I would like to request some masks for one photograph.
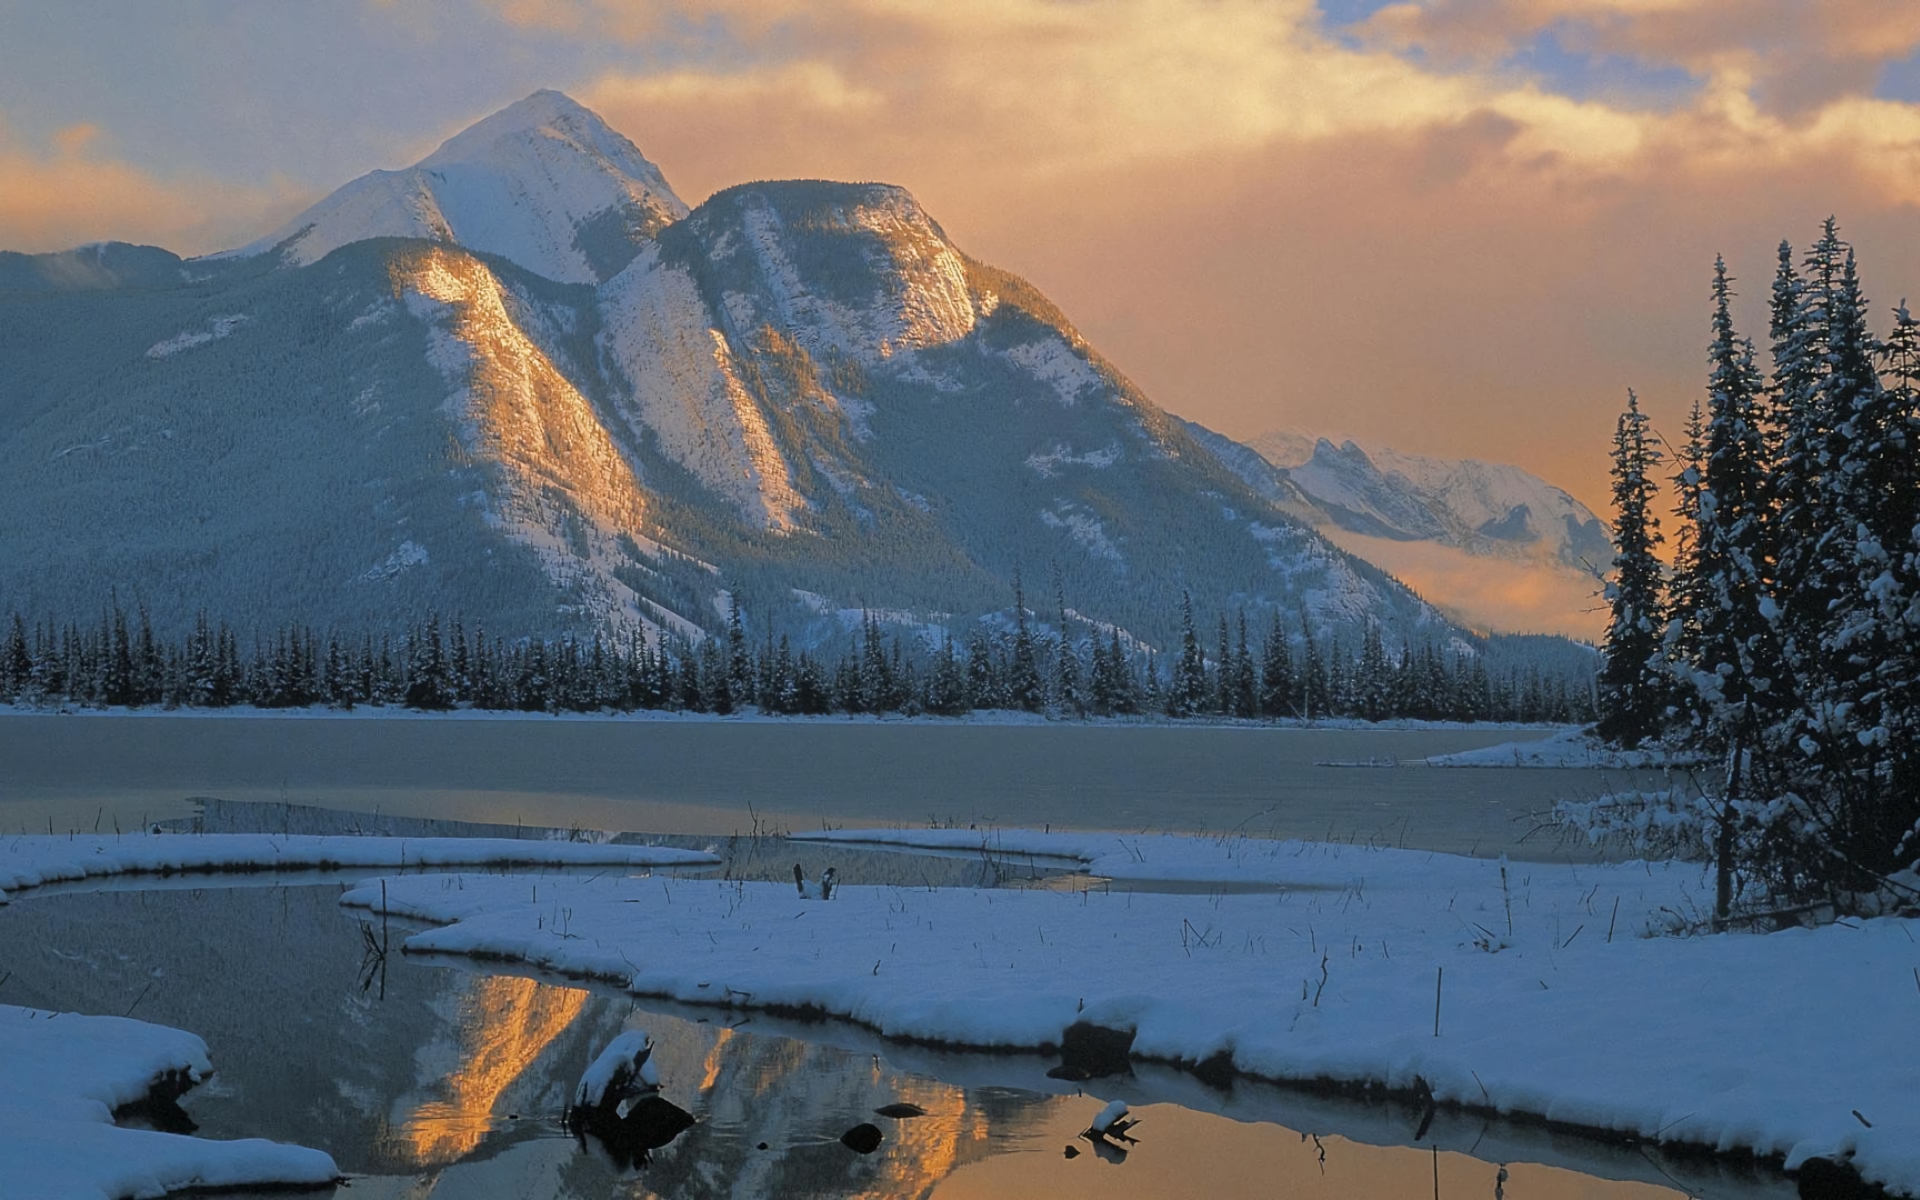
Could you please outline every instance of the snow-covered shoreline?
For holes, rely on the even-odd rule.
[[[1401,719],[1372,722],[1354,718],[1332,718],[1311,721],[1197,717],[1177,719],[1154,715],[1122,717],[1066,717],[1012,710],[985,710],[959,716],[882,714],[791,715],[762,713],[752,708],[724,715],[659,709],[649,710],[551,713],[466,708],[438,711],[364,705],[349,710],[320,706],[300,708],[256,708],[248,705],[219,708],[98,708],[67,706],[56,708],[0,703],[0,717],[42,717],[299,720],[379,720],[424,721],[755,724],[806,726],[870,725],[911,727],[956,726],[1151,729],[1225,729],[1253,731],[1341,731],[1536,732],[1544,737],[1571,729],[1566,726],[1503,722],[1468,722]]]
[[[113,1200],[162,1196],[190,1189],[232,1189],[249,1186],[329,1187],[341,1178],[333,1159],[321,1151],[256,1139],[218,1141],[114,1125],[114,1110],[145,1098],[154,1084],[170,1079],[196,1083],[212,1070],[205,1042],[191,1033],[127,1018],[77,1015],[0,1004],[0,1162],[0,1193],[5,1196]]]
[[[1851,1162],[1869,1179],[1920,1192],[1920,1111],[1909,1057],[1888,1051],[1911,1040],[1916,920],[1890,919],[1764,936],[1659,937],[1702,902],[1699,868],[1685,864],[1516,865],[1419,852],[1249,839],[1113,838],[1000,831],[1001,853],[1058,853],[1102,869],[1129,861],[1143,876],[1213,882],[1217,890],[1178,894],[842,887],[831,902],[801,900],[790,886],[704,880],[555,880],[535,904],[511,881],[420,877],[386,880],[386,912],[434,923],[405,948],[516,962],[547,971],[611,981],[637,994],[679,1002],[805,1013],[853,1021],[893,1039],[993,1050],[1054,1048],[1077,1021],[1132,1032],[1136,1057],[1221,1067],[1267,1080],[1420,1090],[1444,1104],[1485,1108],[1630,1137],[1780,1158],[1790,1170],[1815,1157]],[[380,887],[365,884],[342,903],[379,909]],[[1285,886],[1279,894],[1232,890],[1250,882]]]
[[[1702,765],[1699,758],[1655,747],[1627,751],[1607,746],[1598,739],[1578,728],[1560,727],[1549,736],[1539,739],[1511,742],[1488,747],[1426,758],[1425,765],[1446,768],[1527,768],[1636,770],[1689,769]]]
[[[0,839],[0,904],[8,903],[10,891],[116,875],[309,870],[515,866],[699,867],[718,864],[717,856],[698,851],[664,847],[534,838],[410,838],[252,834],[130,833],[122,835],[21,835]]]

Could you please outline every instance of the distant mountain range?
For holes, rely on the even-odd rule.
[[[1598,596],[1613,553],[1606,524],[1570,494],[1515,466],[1399,453],[1389,448],[1277,430],[1238,443],[1189,422],[1196,439],[1267,500],[1336,543],[1410,583],[1452,615],[1480,629],[1527,629],[1590,638],[1598,636]]]
[[[510,633],[644,628],[698,638],[739,600],[756,630],[778,629],[814,646],[844,636],[864,611],[931,636],[1005,622],[1017,576],[1041,617],[1163,646],[1175,635],[1183,591],[1201,615],[1245,609],[1263,630],[1269,611],[1351,637],[1370,624],[1391,639],[1495,647],[1340,543],[1347,535],[1566,564],[1593,552],[1593,514],[1521,471],[1317,446],[1297,464],[1187,424],[1156,408],[1023,279],[965,256],[907,192],[887,185],[792,181],[730,187],[690,211],[636,147],[565,95],[542,91],[465,130],[413,168],[362,176],[254,245],[196,260],[118,243],[47,255],[0,254],[0,453],[11,483],[0,503],[0,610],[86,618],[114,592],[175,623],[202,607],[254,621],[384,628],[434,608]]]

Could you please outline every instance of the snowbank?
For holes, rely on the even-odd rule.
[[[533,839],[477,838],[413,838],[248,834],[167,834],[135,833],[123,835],[21,835],[0,840],[0,904],[7,903],[6,891],[117,874],[361,868],[471,866],[707,866],[720,862],[713,854],[674,848]]]
[[[1659,1140],[1784,1156],[1790,1168],[1813,1156],[1854,1159],[1866,1177],[1920,1191],[1920,1065],[1906,1052],[1920,1005],[1913,988],[1920,922],[1896,919],[1763,936],[1653,937],[1708,901],[1697,868],[1681,865],[1550,866],[1294,842],[1257,854],[1211,840],[1001,832],[1001,845],[1066,850],[1106,871],[1113,851],[1140,867],[1198,872],[1212,855],[1214,876],[1288,882],[1281,893],[898,889],[846,886],[829,902],[801,900],[790,886],[709,880],[565,879],[542,884],[536,904],[517,880],[419,876],[386,880],[389,911],[446,925],[411,937],[406,949],[521,960],[537,968],[614,980],[641,994],[680,1001],[826,1014],[862,1023],[887,1036],[982,1048],[1050,1048],[1078,1021],[1134,1032],[1133,1054],[1189,1063],[1211,1060],[1274,1080],[1334,1080],[1412,1089],[1421,1078],[1438,1099]],[[380,887],[363,885],[342,903],[378,907]]]
[[[1430,757],[1424,761],[1431,767],[1478,767],[1656,769],[1667,767],[1689,768],[1700,764],[1695,757],[1655,748],[1628,751],[1611,748],[1579,729],[1565,729],[1546,738],[1505,743],[1480,749]]]
[[[152,1083],[172,1073],[197,1082],[210,1068],[205,1043],[194,1034],[126,1018],[83,1016],[0,1004],[0,1193],[10,1197],[106,1198],[155,1197],[190,1188],[231,1188],[247,1185],[329,1185],[340,1177],[332,1158],[320,1151],[259,1140],[217,1141],[113,1126],[112,1110],[145,1097]]]

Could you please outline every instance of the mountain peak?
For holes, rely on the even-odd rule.
[[[505,142],[528,137],[554,139],[583,152],[623,161],[656,176],[659,172],[630,141],[615,131],[595,113],[562,92],[544,88],[480,120],[450,138],[418,165],[424,167],[473,160]]]
[[[563,282],[598,283],[618,272],[659,229],[685,215],[688,209],[641,151],[593,112],[559,91],[543,89],[469,126],[416,165],[399,171],[374,171],[342,187],[274,233],[230,254],[243,257],[278,249],[289,265],[308,265],[345,244],[377,237],[410,237],[453,243],[473,250],[500,255],[533,272]]]

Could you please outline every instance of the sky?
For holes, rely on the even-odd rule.
[[[1604,510],[1609,435],[1630,386],[1672,440],[1704,382],[1710,272],[1718,252],[1739,281],[1741,328],[1764,343],[1764,299],[1780,240],[1803,249],[1830,213],[1859,251],[1866,288],[1881,316],[1920,281],[1920,2],[1892,0],[825,0],[793,5],[742,0],[172,0],[168,3],[0,0],[0,248],[38,251],[115,238],[196,254],[248,243],[353,176],[412,163],[469,123],[543,86],[567,91],[635,141],[690,204],[733,182],[792,177],[879,180],[907,186],[964,250],[1038,283],[1101,351],[1165,408],[1238,437],[1279,428],[1358,438],[1416,452],[1521,463]]]

